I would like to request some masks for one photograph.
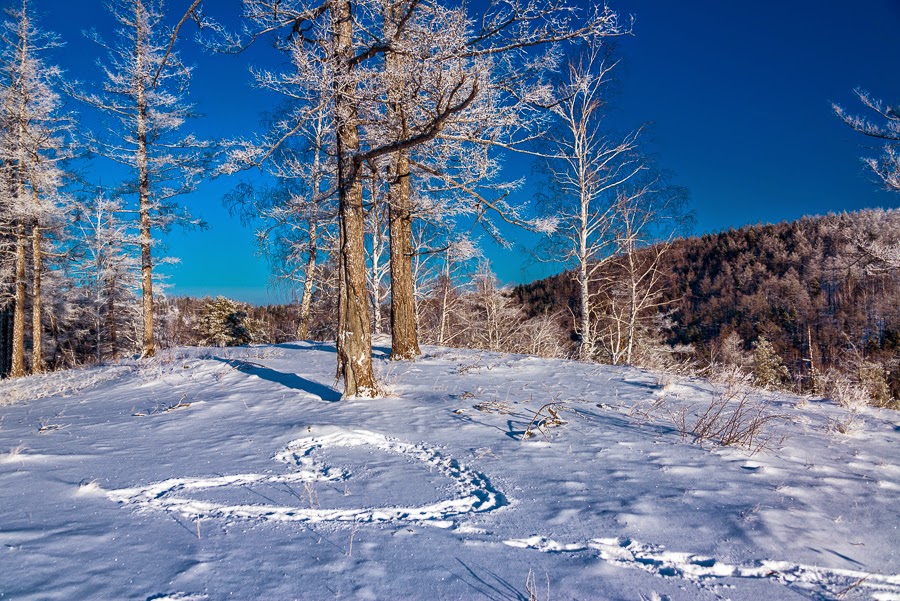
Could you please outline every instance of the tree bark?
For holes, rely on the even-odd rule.
[[[336,59],[334,107],[337,139],[341,277],[341,293],[339,301],[338,370],[344,379],[344,397],[374,397],[377,392],[371,358],[371,338],[366,277],[362,172],[358,154],[360,147],[358,127],[359,123],[356,102],[357,87],[352,69],[353,48],[352,43],[353,27],[351,2],[347,0],[329,0],[329,10],[331,14],[333,54]]]
[[[26,191],[24,158],[27,121],[27,96],[24,88],[17,91],[21,96],[21,106],[17,119],[18,137],[15,141],[18,153],[15,175],[15,196],[17,201],[19,214],[16,228],[15,277],[15,301],[13,325],[13,341],[11,373],[12,378],[25,376],[25,353],[24,349],[25,329],[26,277],[26,246],[27,242],[24,209]],[[23,82],[29,51],[29,25],[27,15],[27,3],[23,2],[20,29],[22,37],[19,53],[19,76]],[[25,85],[17,81],[16,85]]]
[[[443,275],[440,317],[440,323],[438,343],[442,345],[447,343],[446,333],[448,325],[449,309],[449,298],[451,287],[451,256],[449,248],[446,252],[446,256]]]
[[[26,273],[26,250],[27,238],[24,223],[20,222],[17,227],[16,236],[15,281],[15,304],[13,330],[13,347],[11,377],[21,377],[25,375],[25,353],[24,349],[25,331]]]
[[[591,317],[590,296],[589,253],[588,245],[589,215],[589,201],[583,191],[580,204],[579,225],[578,258],[579,264],[578,281],[580,289],[581,319],[581,343],[579,347],[579,359],[586,361],[594,360],[595,340]],[[583,190],[586,183],[583,167],[579,172],[579,182]]]
[[[309,329],[311,310],[311,303],[316,274],[317,252],[317,220],[310,220],[309,243],[309,249],[305,277],[303,287],[301,302],[300,318],[297,330],[298,339],[305,340],[309,338]]]
[[[14,308],[13,304],[9,302],[6,306],[0,307],[0,379],[9,377],[11,371],[12,359],[13,318]]]
[[[143,62],[145,49],[144,32],[141,27],[143,7],[142,2],[138,0],[135,5],[136,15],[136,42],[135,57],[137,117],[137,149],[136,158],[139,180],[139,207],[140,223],[139,242],[141,250],[141,285],[142,295],[143,341],[142,358],[155,356],[152,268],[151,204],[149,190],[149,169],[147,151],[147,130],[148,110],[145,92],[144,67]]]
[[[383,333],[382,313],[381,308],[383,301],[381,285],[381,272],[383,268],[381,260],[384,249],[384,236],[382,219],[383,211],[380,206],[379,197],[379,183],[380,179],[375,168],[370,165],[371,179],[371,207],[369,211],[371,222],[372,247],[371,260],[371,290],[373,317],[373,327],[374,333],[379,335]]]
[[[109,342],[109,352],[111,357],[115,358],[118,352],[117,337],[117,316],[116,305],[114,296],[117,285],[116,279],[114,277],[110,282],[108,289],[109,293],[107,304],[106,322],[107,324],[107,334]]]
[[[393,155],[388,194],[389,207],[390,262],[391,284],[391,325],[392,347],[391,360],[410,360],[421,354],[417,338],[414,283],[412,265],[412,213],[409,156],[407,150],[401,150]],[[409,136],[405,110],[404,100],[406,82],[404,58],[396,52],[388,51],[385,56],[384,68],[390,77],[392,88],[388,90],[388,117],[395,129],[399,140]],[[384,0],[385,39],[403,34],[396,29],[407,16],[410,8],[404,0]]]
[[[412,359],[421,354],[417,338],[412,260],[411,227],[412,222],[409,160],[406,151],[398,153],[395,157],[394,167],[389,189],[391,297],[391,308],[392,360]]]
[[[32,227],[32,255],[33,271],[32,278],[33,282],[32,287],[32,362],[31,372],[35,374],[43,372],[42,315],[42,251],[41,247],[42,231],[36,218]]]

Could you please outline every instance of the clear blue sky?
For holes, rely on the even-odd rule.
[[[610,7],[635,17],[634,35],[616,41],[623,60],[615,120],[624,129],[652,121],[646,149],[690,191],[698,234],[753,223],[794,219],[804,215],[900,204],[899,196],[880,191],[858,161],[860,156],[877,154],[872,142],[851,131],[831,113],[832,100],[854,109],[860,107],[851,93],[857,85],[892,103],[900,102],[900,0],[859,0],[851,4],[827,0],[767,0],[752,2],[721,0],[610,0]],[[220,199],[237,180],[219,180],[202,185],[185,203],[211,224],[210,230],[185,234],[175,230],[166,240],[169,254],[180,258],[183,264],[168,270],[175,294],[222,294],[254,302],[285,300],[267,292],[268,272],[264,261],[256,256],[252,232],[227,215]],[[262,112],[276,100],[250,88],[249,65],[272,60],[273,52],[264,44],[239,57],[205,55],[188,39],[181,52],[196,65],[192,97],[203,117],[196,126],[202,135],[226,137],[252,133]],[[81,30],[93,27],[104,34],[112,24],[99,1],[34,0],[45,28],[58,32],[68,45],[55,61],[82,81],[96,76],[99,48],[83,40]],[[488,253],[501,280],[514,282],[544,277],[556,268],[530,261],[520,248],[506,253],[492,247]],[[217,0],[209,5],[225,19],[240,12],[239,0]],[[511,157],[508,161],[510,175],[529,172],[528,159]],[[170,11],[180,14],[190,2],[169,0]],[[527,185],[519,194],[521,201],[531,200],[533,192]],[[520,244],[525,248],[536,243],[532,236],[521,236]]]

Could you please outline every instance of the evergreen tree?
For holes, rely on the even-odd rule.
[[[244,304],[219,295],[215,300],[209,300],[203,309],[199,323],[198,328],[203,344],[214,346],[236,346],[248,344],[253,341],[253,323],[248,317],[249,306]]]
[[[771,343],[761,336],[754,344],[752,363],[754,382],[759,386],[767,388],[775,388],[781,386],[790,381],[790,375],[782,360]]]

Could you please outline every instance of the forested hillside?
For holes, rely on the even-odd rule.
[[[900,272],[892,254],[900,240],[900,211],[872,211],[804,218],[796,222],[751,226],[729,231],[673,241],[659,258],[658,311],[667,330],[661,333],[669,344],[691,344],[695,359],[704,364],[720,360],[727,337],[736,332],[746,352],[761,336],[773,343],[798,388],[815,388],[815,376],[829,369],[852,370],[866,363],[880,365],[895,397],[900,389]],[[515,288],[515,294],[530,315],[558,312],[571,317],[579,314],[576,283],[569,272]],[[605,266],[597,281],[614,275],[617,265],[613,260]],[[640,251],[645,263],[660,250],[658,246]]]

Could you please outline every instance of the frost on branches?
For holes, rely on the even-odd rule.
[[[241,303],[219,295],[215,300],[209,300],[203,309],[197,328],[203,345],[214,346],[237,346],[252,343],[254,338],[252,321],[248,317],[248,307],[245,303]]]

